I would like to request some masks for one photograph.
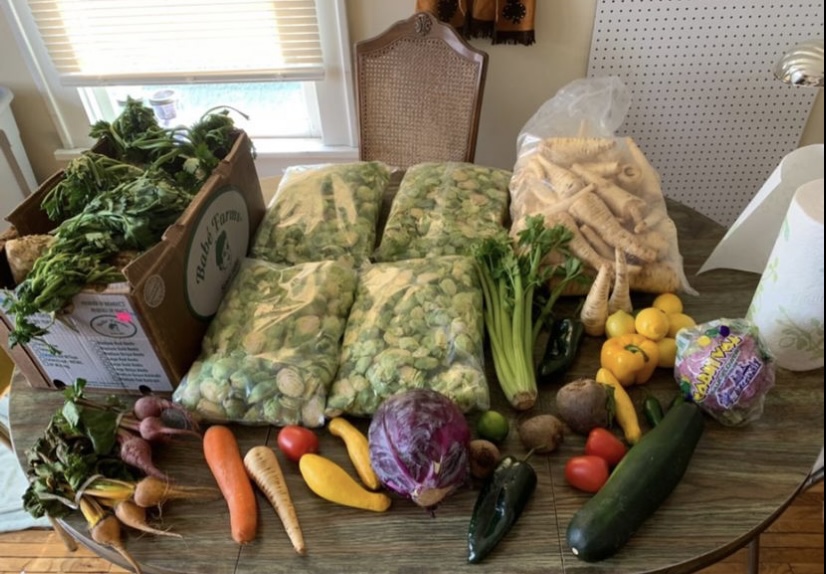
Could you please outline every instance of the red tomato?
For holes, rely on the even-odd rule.
[[[627,448],[623,442],[615,435],[610,431],[604,428],[595,428],[590,431],[585,446],[585,454],[601,457],[606,460],[610,467],[615,466],[626,454]]]
[[[287,425],[280,430],[277,437],[277,443],[279,448],[290,461],[298,462],[303,454],[313,453],[317,453],[319,449],[319,441],[317,435],[311,430],[301,426],[295,425]]]
[[[603,486],[608,479],[610,474],[608,463],[601,457],[590,455],[575,456],[568,460],[565,467],[565,478],[573,487],[586,492],[595,493]]]

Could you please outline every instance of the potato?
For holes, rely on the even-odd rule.
[[[475,439],[470,442],[470,467],[471,475],[476,478],[483,479],[489,476],[493,472],[501,457],[500,451],[496,445],[488,440],[480,439]]]
[[[593,428],[600,427],[606,428],[610,426],[613,416],[613,395],[608,387],[588,378],[581,378],[567,384],[559,389],[556,396],[557,414],[573,432],[586,436]]]
[[[552,452],[556,450],[562,442],[564,437],[564,424],[555,416],[547,414],[542,415],[537,415],[520,422],[517,428],[520,439],[526,449],[531,450],[535,453],[543,454]]]

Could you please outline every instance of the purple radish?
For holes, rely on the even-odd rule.
[[[200,438],[201,436],[198,432],[191,430],[168,427],[160,417],[152,416],[143,419],[140,423],[139,428],[141,436],[148,441],[153,442],[167,441],[178,435],[183,435],[194,436]]]
[[[133,412],[138,420],[142,420],[149,417],[162,417],[166,416],[171,419],[177,420],[184,419],[186,424],[186,428],[191,428],[198,430],[198,424],[191,413],[183,407],[167,399],[153,395],[146,395],[138,398],[133,407]]]
[[[148,476],[152,476],[164,480],[168,480],[168,476],[162,471],[155,466],[152,460],[152,451],[150,443],[141,437],[125,431],[120,431],[117,436],[120,446],[120,457],[125,463],[138,469]]]

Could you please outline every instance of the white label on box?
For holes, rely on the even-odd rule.
[[[249,210],[243,196],[236,188],[229,186],[218,192],[204,208],[195,224],[186,256],[186,298],[191,311],[197,316],[205,319],[214,315],[221,301],[247,252],[249,240],[250,223]]]
[[[34,342],[28,344],[51,380],[71,385],[77,377],[85,379],[89,388],[136,389],[143,387],[156,391],[172,391],[172,386],[146,334],[142,328],[126,295],[100,295],[89,293],[81,293],[72,298],[73,312],[69,315],[53,324],[44,338],[45,342],[60,350],[59,354],[51,353],[44,343]],[[48,324],[48,315],[39,314],[31,318],[39,325]]]

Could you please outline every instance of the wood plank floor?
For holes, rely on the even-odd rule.
[[[798,497],[795,501],[761,537],[761,574],[824,574],[824,533],[823,512],[824,490],[821,483]],[[128,572],[96,556],[81,546],[74,552],[68,552],[56,534],[50,530],[27,530],[29,531],[0,534],[0,574],[86,574],[123,573]],[[747,551],[743,549],[716,565],[702,570],[700,574],[745,574],[747,566]]]

